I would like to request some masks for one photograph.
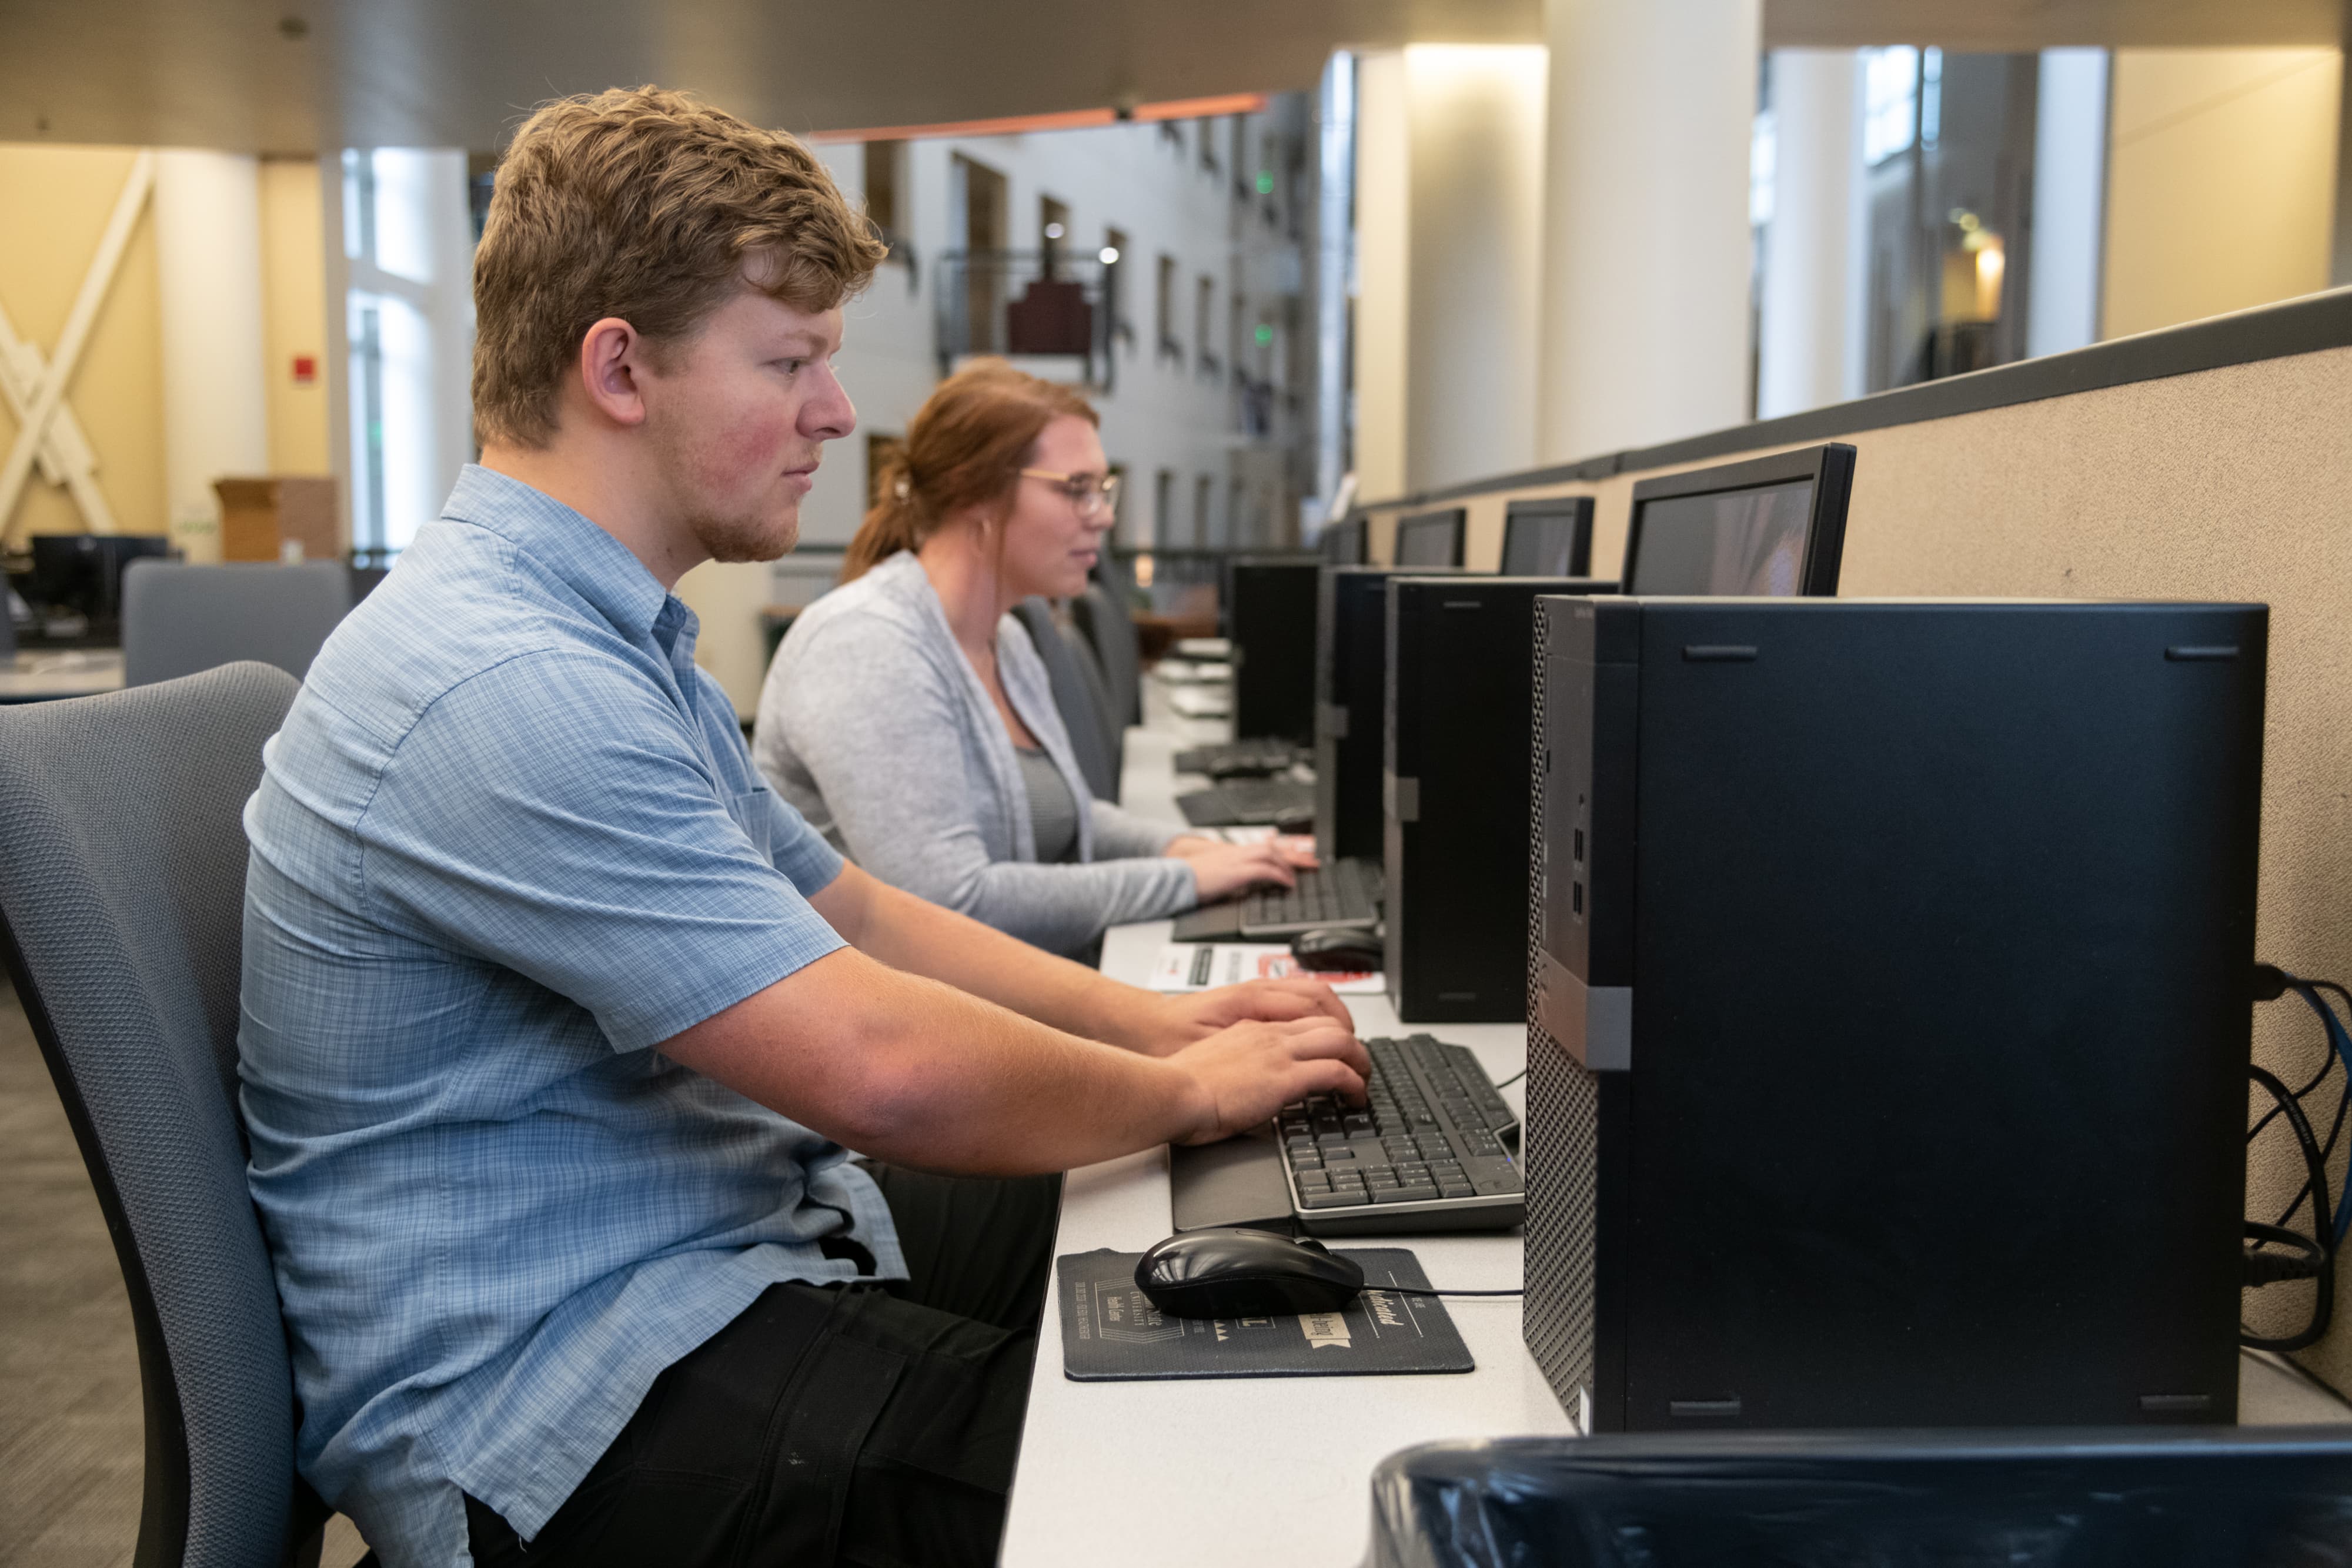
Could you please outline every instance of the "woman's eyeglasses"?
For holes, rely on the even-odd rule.
[[[1070,502],[1080,517],[1108,516],[1115,512],[1119,479],[1115,474],[1098,479],[1089,475],[1075,475],[1036,468],[1022,468],[1020,476],[1047,481]]]

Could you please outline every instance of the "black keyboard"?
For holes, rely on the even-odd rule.
[[[1381,921],[1381,868],[1368,861],[1345,858],[1320,868],[1298,870],[1294,888],[1263,888],[1244,896],[1240,920],[1240,934],[1246,938],[1288,937],[1306,931],[1331,927],[1371,927]]]
[[[1276,1123],[1293,1206],[1306,1231],[1322,1234],[1454,1228],[1507,1228],[1525,1219],[1524,1185],[1519,1166],[1503,1134],[1518,1121],[1468,1049],[1418,1036],[1366,1040],[1373,1068],[1366,1107],[1352,1109],[1334,1096],[1318,1096],[1285,1107]]]
[[[1176,753],[1172,758],[1173,770],[1222,779],[1235,777],[1265,776],[1282,773],[1296,765],[1311,759],[1311,752],[1288,741],[1261,738],[1192,748]]]
[[[1289,820],[1311,816],[1314,807],[1314,785],[1287,779],[1234,779],[1178,797],[1176,802],[1190,824],[1196,826],[1272,825]]]

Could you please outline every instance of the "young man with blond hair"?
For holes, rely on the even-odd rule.
[[[1224,1135],[1311,1092],[1359,1090],[1366,1058],[1328,989],[1302,983],[1167,999],[1118,985],[886,886],[845,862],[760,780],[723,693],[692,664],[696,622],[670,589],[702,560],[769,560],[789,549],[822,448],[856,423],[833,369],[845,301],[867,282],[882,249],[802,145],[650,88],[551,103],[522,126],[502,166],[477,265],[476,416],[483,459],[311,666],[252,799],[240,1055],[254,1194],[272,1249],[301,1403],[299,1468],[392,1563],[992,1563],[1042,1308],[1058,1171],[1164,1142]]]

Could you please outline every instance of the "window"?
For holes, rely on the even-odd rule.
[[[1195,357],[1197,370],[1214,375],[1223,369],[1213,347],[1214,308],[1214,284],[1212,278],[1204,275],[1196,279]]]
[[[1178,264],[1173,257],[1163,254],[1158,258],[1156,310],[1157,352],[1159,357],[1181,362],[1183,355],[1182,346],[1176,332],[1177,293],[1180,287]]]
[[[1213,490],[1213,478],[1204,475],[1196,477],[1192,543],[1197,548],[1205,547],[1209,541]]]
[[[1923,147],[1935,148],[1940,136],[1940,106],[1943,64],[1941,49],[1901,46],[1864,50],[1865,57],[1864,162],[1873,166],[1912,147],[1916,133]]]
[[[862,151],[866,211],[868,220],[887,239],[906,232],[901,208],[905,142],[894,141],[877,141],[865,143]]]
[[[1066,204],[1053,197],[1041,195],[1039,205],[1039,247],[1043,256],[1043,269],[1046,277],[1055,277],[1059,263],[1069,248],[1071,225],[1069,210]]]
[[[1121,265],[1130,250],[1128,235],[1118,228],[1107,228],[1097,257],[1103,267],[1103,291],[1107,308],[1111,313],[1111,332],[1131,353],[1135,347],[1135,330],[1130,319],[1130,302],[1128,297],[1131,270]]]
[[[472,190],[465,154],[414,149],[345,150],[341,156],[343,241],[350,269],[344,308],[348,362],[352,543],[359,549],[389,555],[405,547],[421,523],[436,516],[459,465],[471,455],[462,377],[471,351],[463,263],[472,242]]]
[[[1007,180],[1003,173],[960,154],[955,156],[955,190],[965,249],[963,286],[964,351],[985,354],[1003,351],[1003,250],[1008,243]]]
[[[1176,524],[1175,507],[1175,475],[1171,469],[1162,468],[1157,471],[1154,483],[1154,538],[1157,545],[1164,549],[1173,543]]]
[[[1869,49],[1865,65],[1864,162],[1874,164],[1909,148],[1912,139],[1917,62],[1916,50],[1906,46]]]
[[[1202,170],[1213,174],[1218,172],[1220,167],[1214,146],[1214,121],[1204,116],[1196,122],[1196,131],[1200,153],[1200,162]]]

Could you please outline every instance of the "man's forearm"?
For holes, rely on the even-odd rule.
[[[1068,1169],[1199,1132],[1216,1106],[1202,1102],[1195,1076],[1171,1062],[1146,1059],[1042,1026],[929,980],[898,972],[864,955],[836,952],[665,1044],[672,1057],[862,1152],[899,1163],[965,1174],[1013,1175]]]
[[[980,923],[896,889],[850,866],[842,873],[845,883],[820,894],[815,905],[862,953],[893,967],[934,979],[1068,1033],[1129,1048],[1139,1044],[1152,994],[1107,978],[1084,966],[1052,955]]]

